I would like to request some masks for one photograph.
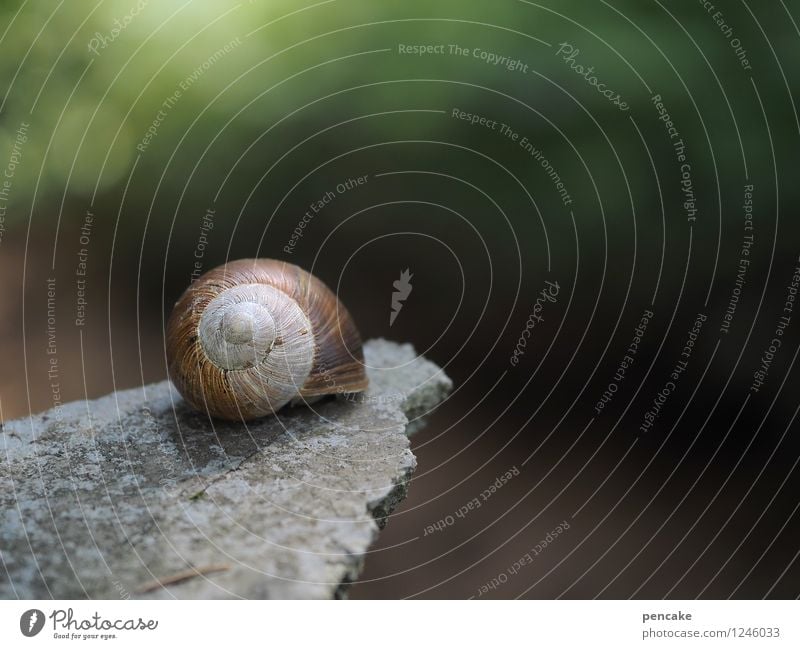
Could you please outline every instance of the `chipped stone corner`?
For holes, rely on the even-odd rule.
[[[307,408],[294,408],[243,427],[239,424],[212,422],[189,409],[168,381],[62,406],[57,418],[50,413],[5,423],[2,432],[7,461],[0,464],[0,541],[6,570],[0,571],[0,598],[115,599],[123,592],[146,598],[325,598],[346,596],[349,585],[358,580],[371,546],[407,492],[416,463],[407,435],[446,397],[453,384],[439,367],[416,354],[412,347],[375,339],[364,346],[371,386],[362,401],[328,400]]]

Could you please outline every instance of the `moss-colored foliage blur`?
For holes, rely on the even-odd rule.
[[[371,114],[415,108],[448,110],[453,105],[484,114],[517,114],[523,127],[570,184],[573,197],[595,192],[577,167],[574,145],[601,190],[607,220],[611,225],[632,211],[616,158],[626,164],[631,190],[644,207],[640,222],[656,226],[657,201],[639,191],[653,188],[645,165],[629,164],[642,152],[626,114],[620,119],[614,106],[572,72],[554,52],[559,41],[569,41],[580,49],[579,62],[594,67],[599,78],[625,98],[645,135],[657,128],[650,99],[655,92],[669,98],[671,113],[694,150],[697,184],[729,183],[738,187],[741,173],[740,137],[746,151],[761,151],[764,120],[751,81],[713,17],[696,2],[462,2],[257,1],[235,2],[121,1],[90,3],[2,3],[4,33],[0,73],[5,94],[0,127],[0,151],[10,150],[20,122],[33,122],[24,164],[14,182],[14,209],[6,225],[27,221],[35,191],[34,223],[79,215],[92,195],[115,206],[137,159],[124,211],[144,215],[159,207],[148,227],[169,230],[177,207],[176,234],[194,233],[197,219],[179,217],[185,211],[204,210],[223,173],[233,168],[221,194],[237,212],[261,176],[292,145],[326,127],[365,142],[406,139],[465,140],[464,125],[445,116],[365,117]],[[753,7],[770,40],[766,42],[746,3],[724,2],[719,7],[747,50],[762,101],[768,106],[775,146],[781,146],[781,131],[797,129],[786,87],[796,81],[796,65],[774,53],[797,34],[781,12]],[[529,74],[511,72],[470,55],[403,56],[397,53],[401,43],[440,43],[476,47],[528,63]],[[270,178],[296,178],[311,150],[343,151],[335,135],[321,135],[270,170]],[[145,152],[136,150],[168,98],[219,49],[239,38],[239,44],[201,73],[164,116]],[[508,158],[501,137],[481,141],[482,152]],[[270,214],[277,201],[260,196],[244,209]],[[518,167],[536,189],[536,161],[524,161]],[[425,155],[432,167],[443,150],[432,147]],[[122,218],[121,227],[141,227],[140,219]],[[331,126],[358,117],[357,129]],[[587,210],[575,210],[577,219],[592,218]],[[797,183],[786,188],[796,199]],[[752,164],[770,162],[759,154]],[[136,237],[120,244],[139,245]],[[534,39],[555,43],[548,48]]]
[[[772,240],[779,255],[792,252],[797,226],[784,217],[799,204],[795,164],[800,125],[790,91],[798,86],[798,68],[792,59],[798,3],[721,2],[711,11],[700,2],[626,1],[371,1],[359,0],[216,2],[120,0],[91,3],[7,2],[2,6],[0,151],[13,151],[20,124],[29,124],[5,219],[6,245],[30,232],[63,273],[72,274],[79,229],[88,210],[95,216],[90,271],[98,276],[94,296],[107,281],[109,300],[166,310],[195,273],[237,256],[278,256],[312,268],[342,293],[367,334],[406,338],[443,360],[481,339],[501,343],[493,358],[501,369],[545,277],[559,278],[574,297],[569,322],[577,337],[586,321],[592,323],[598,354],[619,325],[617,314],[649,304],[669,305],[687,296],[717,312],[729,298],[741,236],[743,186],[755,184],[760,264],[752,274],[754,288],[766,278]],[[424,318],[402,317],[389,333],[386,301],[399,271],[413,266],[418,304],[429,304]],[[292,235],[309,206],[332,192],[336,196],[292,244]],[[336,192],[337,184],[364,174],[370,180],[356,191]],[[744,298],[740,314],[753,314],[757,295]],[[691,169],[685,173],[675,147],[679,141]]]

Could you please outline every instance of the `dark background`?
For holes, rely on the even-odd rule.
[[[406,341],[447,370],[456,390],[412,441],[419,465],[404,505],[392,514],[351,597],[796,597],[798,593],[797,359],[800,312],[793,315],[762,387],[752,392],[753,375],[773,337],[800,253],[797,97],[800,5],[796,2],[720,2],[710,12],[699,2],[357,2],[150,2],[95,54],[87,46],[98,32],[107,38],[136,4],[128,2],[2,4],[0,167],[15,161],[0,244],[0,359],[0,403],[5,421],[54,406],[48,370],[47,279],[56,278],[55,328],[64,402],[166,378],[162,329],[171,306],[190,281],[205,210],[216,210],[201,260],[205,271],[228,259],[257,256],[283,258],[311,270],[339,292],[365,337]],[[543,152],[573,199],[565,206],[543,166],[502,133],[452,117],[455,108],[505,123]],[[645,413],[675,367],[698,312],[708,316],[685,371],[649,431],[639,431]],[[730,332],[719,331],[736,282],[744,230],[744,185],[753,184],[753,247]],[[660,95],[684,142],[696,204],[696,221],[687,221],[680,165],[651,98]],[[654,312],[632,366],[610,404],[598,415],[594,406],[612,379],[645,309]],[[290,255],[283,250],[304,211],[339,183],[363,174],[368,182],[339,195],[313,218]],[[517,367],[509,360],[546,279],[560,284],[557,302],[547,303]],[[424,529],[458,510],[515,466],[520,472],[477,510],[430,535]],[[574,58],[630,105],[621,112],[556,53],[565,41],[580,51]],[[392,282],[409,267],[414,288],[393,326],[389,325]],[[76,327],[76,271],[80,248],[87,248],[86,322]],[[571,526],[514,575],[507,570],[565,520]],[[164,103],[194,73],[197,77],[166,112],[144,152],[137,149]],[[469,55],[399,53],[401,45],[459,44]],[[475,48],[522,61],[528,71],[511,71],[473,56]],[[95,215],[89,243],[79,241],[87,210]],[[737,39],[752,69],[744,69],[731,43]],[[203,69],[213,54],[238,37],[238,43]],[[16,132],[23,123],[30,124],[15,156]],[[503,583],[483,594],[480,588],[503,574]]]

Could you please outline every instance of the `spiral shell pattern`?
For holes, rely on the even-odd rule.
[[[170,377],[185,399],[195,408],[216,417],[232,420],[247,420],[273,413],[290,402],[333,393],[363,392],[367,384],[360,336],[348,312],[325,284],[297,266],[276,260],[255,259],[232,262],[208,272],[193,283],[176,303],[167,326],[167,358]]]

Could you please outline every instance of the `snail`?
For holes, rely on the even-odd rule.
[[[336,296],[322,281],[295,265],[271,259],[245,259],[228,263],[207,272],[193,282],[175,304],[167,325],[166,348],[169,377],[190,406],[214,417],[230,420],[248,420],[274,413],[288,403],[309,402],[328,394],[363,392],[367,386],[360,335],[349,313]]]

